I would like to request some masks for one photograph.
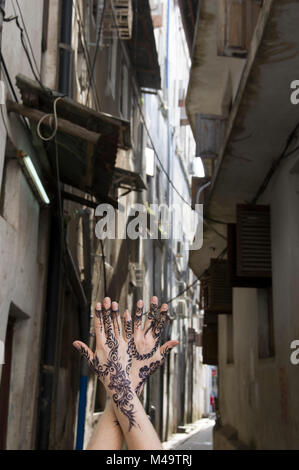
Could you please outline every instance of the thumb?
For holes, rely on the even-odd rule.
[[[92,362],[92,361],[94,358],[94,354],[88,346],[84,343],[80,341],[74,341],[72,344],[81,354],[88,362]]]
[[[179,341],[173,340],[169,340],[171,341],[168,341],[161,346],[160,351],[161,355],[165,357],[171,350],[171,349],[179,344]]]

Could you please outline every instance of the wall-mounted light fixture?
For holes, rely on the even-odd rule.
[[[29,176],[31,179],[34,185],[37,190],[40,197],[45,204],[50,204],[50,200],[40,179],[35,168],[31,159],[30,156],[23,156],[23,161]]]

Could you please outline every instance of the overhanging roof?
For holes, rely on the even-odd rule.
[[[99,202],[112,202],[116,206],[118,202],[111,200],[108,194],[111,186],[118,147],[126,149],[131,146],[130,137],[130,126],[128,122],[103,113],[99,113],[64,96],[57,104],[57,117],[73,127],[77,126],[84,132],[75,136],[65,132],[59,126],[56,137],[58,152],[60,180],[64,183],[70,185],[94,196]],[[50,90],[42,89],[39,84],[21,75],[17,75],[16,81],[21,93],[24,106],[29,112],[53,113],[54,100],[61,94]],[[56,151],[54,138],[49,142],[43,143],[36,133],[36,122],[30,120],[31,128],[35,146],[38,150],[39,164],[43,179],[50,189],[55,186],[55,165]],[[42,131],[46,134],[45,130],[42,126]],[[86,133],[89,138],[84,138]]]
[[[250,203],[258,193],[273,164],[279,159],[285,149],[289,138],[299,123],[298,106],[291,105],[290,96],[290,84],[295,79],[293,70],[299,70],[299,40],[298,31],[299,3],[294,0],[265,0],[241,81],[229,120],[227,136],[212,179],[212,183],[206,194],[205,214],[207,218],[228,223],[236,222],[236,204],[241,203]],[[211,257],[219,255],[226,246],[225,240],[216,234],[212,227],[226,236],[226,225],[212,223],[205,229],[203,246],[201,250],[190,252],[189,265],[198,276],[207,268]]]
[[[133,0],[133,10],[134,12],[132,40],[126,41],[128,45],[132,64],[136,71],[137,78],[140,86],[144,88],[157,89],[161,89],[161,82],[160,69],[153,28],[153,25],[149,0]]]
[[[299,4],[296,0],[269,0],[264,2],[264,7],[241,81],[237,97],[230,117],[227,136],[224,148],[221,154],[213,177],[210,191],[208,212],[210,217],[217,218],[229,222],[235,222],[235,208],[237,203],[248,203],[254,199],[274,162],[278,160],[284,151],[289,138],[299,123],[299,108],[291,103],[290,98],[291,91],[290,85],[294,78],[294,71],[299,69],[299,38],[298,34]]]

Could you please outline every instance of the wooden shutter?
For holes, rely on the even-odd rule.
[[[196,115],[196,157],[199,157],[203,159],[213,159],[217,158],[219,154],[224,141],[227,125],[227,119],[222,117],[198,113]]]
[[[236,247],[237,259],[237,275],[241,277],[262,278],[271,278],[272,274],[271,263],[271,237],[270,210],[269,206],[255,205],[237,205],[237,243]]]
[[[272,280],[271,278],[262,278],[239,276],[237,274],[237,259],[236,236],[236,224],[228,224],[227,229],[228,253],[229,270],[230,274],[230,280],[233,287],[246,287],[251,288],[258,287],[262,288],[271,286]]]
[[[219,0],[219,11],[218,34],[218,55],[245,58],[249,49],[260,11],[261,5],[259,1],[255,0]]]
[[[203,355],[203,364],[214,365],[218,365],[218,324],[208,324],[203,327],[202,339]]]
[[[229,264],[227,260],[211,259],[211,263],[206,276],[201,283],[201,307],[204,308],[205,312],[212,312],[218,314],[232,313],[232,288],[230,280]]]

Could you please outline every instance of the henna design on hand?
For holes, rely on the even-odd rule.
[[[119,310],[118,308],[115,310],[112,309],[112,319],[113,323],[116,327],[118,332],[118,334],[120,334],[120,330],[119,315]]]
[[[130,353],[135,359],[139,361],[146,360],[150,359],[155,353],[157,350],[160,344],[160,337],[156,339],[155,345],[154,346],[152,350],[148,353],[144,354],[140,354],[137,349],[135,344],[134,337],[132,337],[129,342],[128,347],[128,349]]]
[[[102,309],[95,309],[95,314],[98,319],[99,319],[100,323],[100,330],[102,333],[103,329],[103,318]]]
[[[139,329],[141,326],[142,322],[143,310],[143,306],[141,307],[137,305],[137,307],[135,315],[134,327],[135,329]]]
[[[148,366],[150,367],[146,366],[142,367],[139,371],[139,376],[141,379],[141,380],[138,384],[135,390],[138,396],[141,394],[143,387],[144,384],[149,376],[150,375],[152,374],[160,367],[161,363],[160,361],[155,361]]]
[[[158,309],[158,304],[154,303],[151,303],[150,305],[150,309],[148,314],[148,318],[150,321],[151,322],[150,325],[145,332],[144,336],[146,336],[149,331],[154,329],[154,328],[156,321],[156,313]]]
[[[87,351],[81,345],[81,353],[88,361],[91,367],[97,374],[100,380],[105,383],[105,379],[109,376],[108,389],[114,392],[112,396],[113,401],[123,414],[129,419],[129,432],[132,427],[136,425],[135,416],[134,405],[130,403],[133,398],[133,394],[131,386],[131,382],[128,376],[128,370],[125,371],[120,363],[118,351],[119,345],[117,340],[113,333],[112,326],[112,322],[109,308],[107,311],[104,307],[103,312],[103,319],[105,330],[107,333],[107,337],[106,344],[110,350],[106,364],[101,365],[97,354],[91,359]]]
[[[155,326],[154,331],[154,335],[153,333],[154,338],[160,338],[164,329],[166,326],[166,322],[167,322],[169,318],[167,314],[167,310],[165,311],[160,312],[160,317]]]
[[[136,392],[138,396],[142,393],[143,386],[149,376],[153,374],[164,362],[167,355],[170,351],[168,347],[166,347],[164,352],[162,354],[161,352],[162,359],[151,363],[150,364],[149,366],[145,366],[140,369],[139,372],[140,381],[135,389],[135,393]]]

